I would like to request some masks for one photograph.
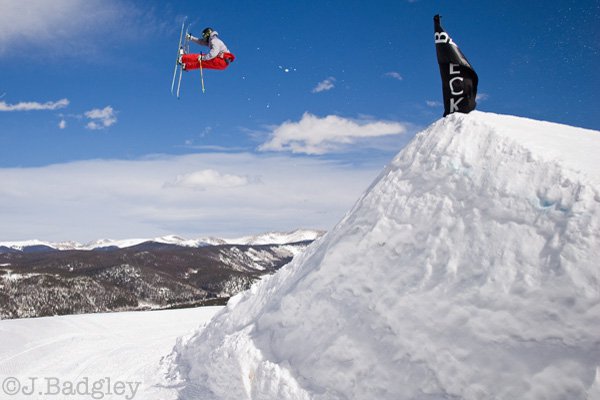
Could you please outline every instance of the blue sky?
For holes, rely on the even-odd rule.
[[[528,117],[599,130],[598,102],[600,53],[599,6],[597,1],[405,1],[223,1],[207,2],[188,1],[0,0],[0,175],[3,187],[0,240],[31,239],[90,240],[105,236],[117,238],[175,233],[188,236],[213,234],[232,235],[264,230],[310,227],[329,229],[415,132],[442,117],[441,84],[435,57],[432,16],[440,12],[443,25],[480,75],[478,110]],[[237,58],[227,71],[204,71],[206,93],[202,93],[198,70],[184,74],[181,100],[169,94],[181,20],[185,15],[191,23],[191,32],[197,34],[206,26],[214,27]],[[243,201],[261,192],[281,199],[256,199],[252,208]],[[105,170],[119,177],[122,186],[101,181]],[[295,218],[268,211],[276,207],[295,213]],[[321,185],[338,196],[313,191]],[[225,203],[228,212],[222,215],[213,211]],[[152,184],[135,189],[134,181]],[[171,176],[163,174],[172,165]]]

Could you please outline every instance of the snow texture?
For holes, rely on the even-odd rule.
[[[173,399],[176,395],[174,389],[160,385],[166,355],[172,350],[174,337],[192,334],[199,326],[209,320],[221,307],[202,307],[187,309],[144,312],[131,312],[79,315],[8,320],[0,320],[0,380],[3,384],[0,390],[0,399],[29,400],[49,400],[53,399],[86,400],[100,399],[129,400],[133,399],[154,400]],[[110,394],[105,385],[96,393],[86,395],[82,393],[65,395],[58,394],[46,384],[47,380],[59,380],[61,389],[68,383],[79,384],[86,379],[93,383],[106,378],[113,382],[131,382],[135,390],[128,387],[123,395]],[[22,390],[12,393],[8,391],[12,386],[6,384],[13,378],[20,379]],[[28,393],[33,387],[34,393]],[[36,379],[35,384],[30,380]]]
[[[515,117],[475,112],[467,115],[451,114],[419,134],[385,169],[336,228],[314,243],[309,249],[273,276],[266,277],[247,291],[233,298],[207,327],[176,347],[171,379],[182,383],[178,399],[547,399],[599,399],[600,388],[600,132]]]

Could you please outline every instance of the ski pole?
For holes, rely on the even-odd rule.
[[[202,58],[203,54],[201,52],[200,63],[200,72],[202,88],[202,92],[205,93],[205,88],[204,84],[203,75]]]
[[[177,53],[177,57],[174,70],[173,77],[172,81],[171,94],[173,94],[176,76],[179,58],[181,57],[181,53],[183,34],[185,23],[185,22],[187,18],[186,16],[183,20],[180,35],[179,43],[179,47]]]

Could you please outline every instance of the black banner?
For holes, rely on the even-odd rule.
[[[476,108],[476,98],[478,82],[478,76],[464,55],[445,30],[441,27],[440,20],[440,15],[434,16],[434,37],[438,62],[441,76],[444,101],[444,116],[455,112],[468,113]]]

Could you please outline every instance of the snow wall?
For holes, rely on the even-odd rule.
[[[207,327],[176,347],[172,375],[183,385],[179,399],[600,399],[600,132],[509,116],[475,112],[467,115],[454,113],[425,129],[389,164],[344,219],[331,231],[283,269],[232,299]]]

